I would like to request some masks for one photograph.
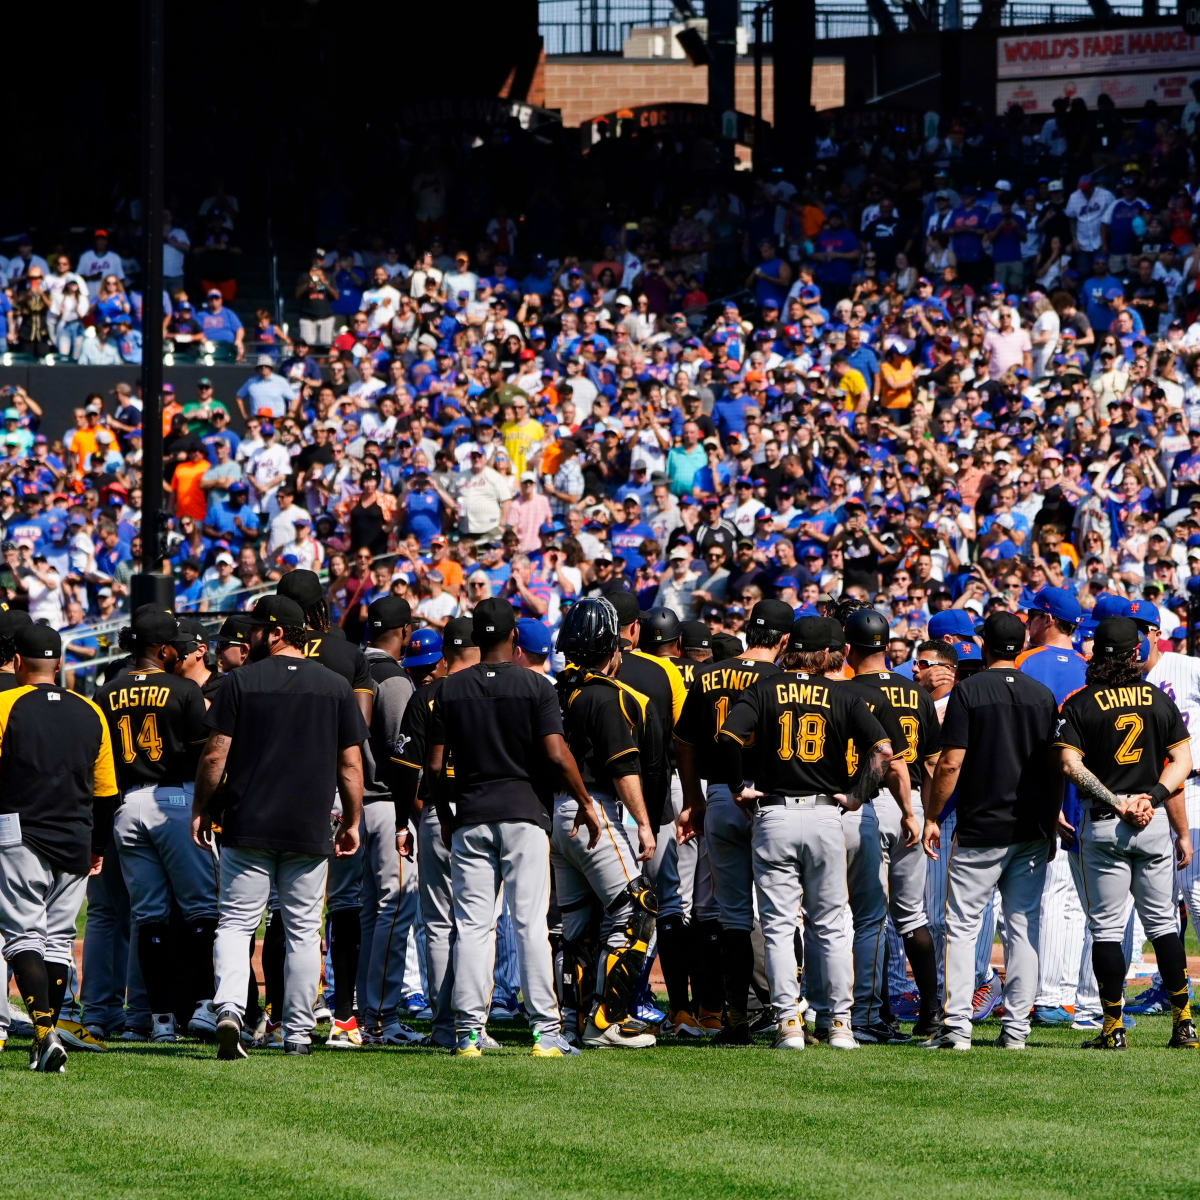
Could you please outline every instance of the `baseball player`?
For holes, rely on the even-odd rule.
[[[952,693],[941,730],[941,750],[925,815],[923,845],[930,858],[937,855],[943,839],[936,818],[957,786],[957,822],[948,870],[943,1025],[923,1046],[935,1049],[970,1050],[976,945],[983,913],[996,887],[1000,892],[1006,925],[1005,958],[1006,971],[1003,1028],[998,1045],[1006,1049],[1023,1050],[1029,1029],[1029,1016],[1036,987],[1040,905],[1050,845],[1061,805],[1061,790],[1052,773],[1051,742],[1058,711],[1051,691],[1015,668],[1015,658],[1025,644],[1025,627],[1014,614],[998,611],[986,620],[983,632],[987,668],[959,684]]]
[[[0,932],[5,960],[13,972],[34,1029],[29,1061],[30,1069],[53,1074],[64,1069],[68,1054],[55,1027],[65,992],[77,918],[83,902],[88,874],[100,868],[99,852],[108,841],[112,809],[118,793],[107,722],[96,704],[55,684],[62,654],[60,634],[45,626],[28,624],[16,629],[13,639],[18,686],[0,692]]]
[[[456,1043],[452,997],[455,932],[449,851],[432,797],[432,778],[420,769],[427,755],[429,719],[433,703],[445,675],[455,674],[477,663],[480,655],[472,640],[472,622],[468,616],[449,619],[442,639],[434,630],[418,630],[412,635],[402,664],[418,689],[406,709],[394,750],[398,773],[395,795],[397,825],[407,825],[411,816],[417,822],[418,897],[425,933],[427,996],[432,1013],[431,1030],[424,1044],[454,1050]],[[482,1049],[492,1048],[484,1030],[480,1036]]]
[[[1139,632],[1132,619],[1110,616],[1098,624],[1086,686],[1064,702],[1055,734],[1064,773],[1078,789],[1083,811],[1079,835],[1089,924],[1093,938],[1093,960],[1104,1016],[1103,1028],[1084,1047],[1118,1051],[1127,1047],[1123,1021],[1125,900],[1130,891],[1154,950],[1174,1019],[1169,1048],[1200,1048],[1190,1010],[1186,963],[1174,901],[1174,867],[1182,871],[1191,862],[1192,850],[1182,787],[1192,769],[1189,734],[1178,708],[1163,690],[1143,681],[1139,655]]]
[[[194,683],[200,690],[206,705],[210,705],[222,681],[221,675],[209,666],[209,633],[199,621],[185,617],[177,618],[180,638],[176,644],[178,655],[174,670],[175,674]]]
[[[587,826],[588,844],[593,847],[601,834],[598,819],[566,742],[556,693],[549,681],[512,664],[516,635],[513,608],[500,598],[487,598],[472,613],[472,637],[480,652],[480,663],[443,680],[431,711],[426,769],[430,772],[444,840],[450,844],[455,927],[453,1003],[455,1012],[456,1056],[479,1057],[479,1036],[486,1023],[492,980],[490,945],[500,882],[505,885],[519,947],[522,993],[534,1033],[533,1056],[556,1059],[579,1052],[562,1038],[547,924],[550,880],[547,835],[550,823],[543,782],[553,769],[579,805],[578,824]],[[454,763],[453,781],[443,772],[449,758]]]
[[[234,614],[225,619],[216,637],[218,679],[222,679],[230,672],[244,665],[247,659],[251,624],[243,614]]]
[[[330,846],[329,798],[336,787],[347,815],[334,837],[337,852],[348,857],[357,851],[362,781],[361,746],[368,732],[349,684],[303,654],[309,635],[302,609],[287,597],[277,595],[260,598],[254,608],[249,664],[229,676],[206,718],[210,731],[198,768],[192,815],[192,839],[204,849],[211,834],[213,798],[220,783],[222,837],[219,920],[214,956],[218,1059],[246,1058],[241,1038],[249,972],[245,941],[258,927],[274,885],[287,943],[281,1011],[285,1055],[310,1055],[314,1005],[320,973],[320,917]]]
[[[621,656],[618,618],[614,607],[604,598],[589,598],[574,604],[563,619],[557,646],[571,664],[558,683],[566,738],[602,826],[601,837],[590,845],[577,835],[580,818],[578,803],[570,793],[556,793],[551,828],[551,859],[562,920],[564,992],[575,1014],[583,1047],[645,1049],[655,1044],[653,1033],[626,1026],[653,929],[657,902],[638,865],[651,859],[657,843],[643,801],[640,772],[643,753],[663,754],[656,725],[647,717],[648,699],[614,678]],[[636,822],[637,846],[632,850],[623,826],[622,809]]]
[[[334,992],[332,1018],[346,1025],[353,1019],[355,982],[358,976],[362,930],[363,858],[336,854],[331,859],[326,897],[330,965]],[[303,648],[304,657],[313,658],[348,681],[368,729],[371,724],[375,686],[363,652],[346,641],[340,630],[331,630],[325,593],[315,572],[298,568],[281,577],[276,591],[301,606],[310,634]],[[273,935],[276,947],[281,947],[282,926],[273,918],[272,923],[280,932]],[[333,811],[337,815],[337,797],[331,796]],[[274,958],[276,966],[282,961],[277,949]]]
[[[644,766],[642,783],[649,819],[658,839],[655,857],[644,873],[655,889],[659,904],[656,938],[669,1000],[668,1031],[680,1036],[701,1037],[704,1033],[697,1019],[688,1012],[688,944],[682,918],[682,902],[670,871],[667,880],[658,880],[658,869],[674,836],[673,824],[675,816],[671,798],[673,775],[647,773]],[[632,593],[621,591],[606,595],[617,611],[622,641],[628,642],[616,677],[649,699],[665,748],[673,745],[673,728],[686,694],[680,674],[672,661],[637,648],[642,637],[638,600]],[[657,636],[678,630],[678,621],[661,614],[657,620]],[[654,951],[653,947],[643,970],[643,989],[647,982]],[[643,1006],[635,1008],[637,1015],[652,1016],[652,1011]]]
[[[890,769],[891,749],[884,730],[863,702],[842,684],[823,679],[829,632],[822,617],[800,617],[794,624],[782,663],[788,674],[759,679],[734,701],[718,735],[724,758],[723,779],[737,802],[753,812],[753,864],[765,944],[771,1002],[778,1025],[773,1048],[803,1050],[806,1043],[800,1012],[795,933],[802,900],[805,924],[818,949],[829,1015],[828,1044],[835,1048],[857,1048],[850,1026],[853,966],[842,913],[847,902],[845,845],[840,816],[843,807],[854,809],[880,781],[900,773]],[[863,758],[856,797],[849,797],[849,757],[855,745]],[[750,744],[756,747],[754,787],[747,784],[741,751]]]
[[[765,600],[754,605],[746,626],[747,648],[732,659],[698,665],[675,731],[678,765],[685,803],[678,824],[683,837],[703,829],[719,911],[720,933],[720,960],[724,974],[725,1024],[712,1041],[718,1045],[750,1045],[751,1037],[746,1008],[754,964],[752,933],[754,924],[753,871],[750,816],[735,803],[727,782],[717,739],[732,703],[757,680],[783,674],[776,661],[786,645],[793,623],[792,609],[783,601]],[[755,778],[752,749],[743,756],[749,779]]]
[[[887,1009],[883,955],[883,925],[889,911],[911,966],[921,1005],[912,1036],[932,1036],[938,1022],[937,970],[932,937],[925,914],[925,857],[920,845],[924,816],[920,796],[937,760],[939,723],[932,699],[914,683],[886,669],[885,651],[889,635],[888,620],[875,610],[863,608],[849,615],[844,628],[848,663],[855,674],[848,686],[864,700],[887,734],[896,760],[906,765],[906,785],[897,794],[885,788],[856,812],[842,818],[845,831],[859,825],[859,841],[865,841],[872,826],[881,848],[882,873],[875,864],[873,853],[865,857],[870,868],[862,870],[864,855],[851,852],[852,838],[847,832],[848,884],[855,927],[856,1018],[860,1017],[860,987],[866,994],[865,1022],[853,1029],[858,1042],[907,1041]]]
[[[1139,602],[1132,609],[1134,622],[1147,633],[1149,652],[1144,665],[1147,681],[1159,687],[1178,707],[1190,734],[1193,768],[1184,785],[1185,811],[1193,848],[1200,840],[1200,774],[1195,769],[1200,757],[1200,661],[1184,654],[1160,651],[1160,631],[1155,624],[1140,622],[1139,616],[1158,618],[1154,606]],[[1177,881],[1193,930],[1200,930],[1200,861],[1194,855],[1192,861],[1177,874]],[[1139,997],[1136,1004],[1126,1006],[1126,1012],[1153,1013],[1170,1011],[1170,1000],[1157,973],[1152,985]]]
[[[128,630],[136,661],[97,691],[96,702],[107,719],[123,801],[114,818],[114,840],[129,897],[138,958],[152,1013],[150,1040],[156,1044],[176,1042],[177,964],[185,964],[185,1011],[195,1009],[192,1020],[208,1029],[213,988],[212,951],[217,925],[216,882],[209,854],[197,848],[191,840],[190,815],[199,750],[206,738],[204,698],[198,685],[173,673],[185,642],[173,615],[153,609],[134,617]],[[182,945],[176,945],[171,926],[172,900],[182,913]]]
[[[1074,1017],[1065,1005],[1074,1001],[1079,979],[1084,937],[1081,897],[1074,880],[1078,874],[1078,845],[1072,833],[1079,825],[1079,803],[1072,784],[1064,787],[1063,810],[1059,830],[1059,850],[1049,862],[1041,904],[1038,990],[1035,996],[1032,1023],[1039,1025],[1069,1025]],[[1083,613],[1077,600],[1067,590],[1048,586],[1040,590],[1026,607],[1029,648],[1015,659],[1020,670],[1050,688],[1058,705],[1084,684],[1087,661],[1072,648],[1073,637]]]
[[[370,736],[364,748],[364,777],[362,835],[364,901],[361,912],[362,945],[357,990],[364,1031],[360,1032],[353,1014],[345,1022],[334,1016],[327,1047],[354,1047],[368,1039],[373,1044],[399,1044],[418,1039],[420,1035],[400,1029],[399,1011],[403,1003],[407,942],[417,908],[415,871],[407,887],[402,859],[413,860],[412,836],[407,823],[397,824],[394,791],[394,762],[404,714],[414,691],[413,681],[396,660],[402,655],[413,616],[408,602],[397,596],[382,596],[368,606],[366,659],[375,687]]]

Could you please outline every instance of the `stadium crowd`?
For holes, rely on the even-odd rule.
[[[1016,610],[1047,583],[1074,591],[1086,611],[1104,591],[1154,602],[1166,637],[1184,637],[1189,578],[1200,573],[1200,257],[1194,225],[1196,102],[1179,113],[1081,109],[1078,100],[1047,118],[948,119],[928,138],[831,131],[819,139],[815,169],[797,184],[780,174],[694,196],[669,217],[626,213],[552,255],[533,251],[530,231],[501,209],[474,238],[428,223],[420,249],[346,232],[315,251],[294,284],[295,324],[284,329],[263,309],[243,323],[232,308],[234,200],[221,189],[204,204],[195,241],[169,217],[163,232],[169,339],[176,354],[214,344],[248,367],[235,395],[202,378],[191,396],[164,386],[165,473],[172,518],[168,549],[179,612],[240,609],[288,570],[311,567],[326,578],[333,620],[359,642],[369,602],[388,593],[409,599],[421,622],[436,630],[491,595],[554,629],[574,599],[620,590],[737,636],[751,604],[764,597],[813,606],[822,595],[856,594],[890,615],[892,664],[907,660],[939,609]],[[92,393],[81,371],[81,402],[70,429],[46,428],[36,396],[6,388],[0,483],[4,598],[66,633],[76,665],[109,653],[107,631],[127,608],[130,577],[145,564],[139,530],[142,407],[135,383]],[[140,299],[103,228],[78,260],[23,240],[5,263],[0,318],[13,348],[73,354],[82,364],[140,361]]]

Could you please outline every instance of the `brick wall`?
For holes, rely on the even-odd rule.
[[[533,105],[561,110],[564,126],[576,127],[592,117],[626,106],[672,102],[707,103],[707,67],[693,67],[688,61],[607,59],[555,57],[540,62],[528,99]],[[817,59],[813,65],[812,102],[819,111],[844,104],[844,62],[840,59]],[[754,63],[740,61],[735,68],[736,107],[744,113],[754,113]],[[763,118],[770,123],[773,117],[773,63],[766,61],[763,67]]]

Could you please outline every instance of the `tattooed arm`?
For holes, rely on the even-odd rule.
[[[1138,825],[1144,825],[1153,811],[1149,797],[1143,794],[1135,796],[1122,796],[1115,794],[1102,783],[1084,764],[1082,755],[1074,748],[1060,747],[1060,762],[1063,775],[1074,784],[1080,797],[1111,808],[1122,818]]]
[[[881,741],[874,746],[855,783],[848,794],[835,794],[834,799],[838,800],[847,811],[857,810],[868,800],[874,797],[885,777],[891,781],[891,764],[894,756],[889,742]]]

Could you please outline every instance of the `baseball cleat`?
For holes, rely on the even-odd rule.
[[[179,1040],[176,1034],[175,1018],[172,1013],[152,1015],[152,1023],[150,1041],[155,1044],[174,1043]]]
[[[899,1026],[880,1021],[864,1026],[853,1027],[853,1035],[859,1043],[874,1044],[902,1044],[911,1040],[911,1036],[901,1030]]]
[[[769,1006],[764,1006],[755,1012],[748,1014],[751,1033],[755,1034],[775,1029],[776,1024]]]
[[[1166,1013],[1171,1011],[1170,1000],[1161,981],[1156,981],[1138,995],[1134,1001],[1125,1004],[1125,1011],[1139,1015],[1148,1015]]]
[[[198,1037],[213,1037],[216,1031],[217,1017],[215,1006],[211,1000],[200,1001],[188,1023],[187,1028],[188,1032]]]
[[[118,1034],[118,1040],[128,1043],[143,1043],[149,1041],[149,1031],[128,1027]]]
[[[1082,1044],[1082,1048],[1116,1051],[1122,1051],[1128,1048],[1124,1028],[1118,1028],[1109,1033],[1099,1032],[1095,1038],[1085,1040]]]
[[[433,1015],[432,1010],[424,994],[420,992],[413,992],[403,999],[402,1006],[410,1019],[431,1020]]]
[[[974,992],[971,1020],[973,1023],[982,1021],[993,1015],[996,1008],[1002,1002],[1003,994],[1000,978],[996,971],[992,970],[990,978]]]
[[[999,1048],[1009,1050],[1022,1050],[1026,1049],[1026,1040],[1006,1030],[1003,1030],[994,1044]]]
[[[1099,1030],[1103,1028],[1103,1017],[1077,1015],[1070,1027],[1075,1030]],[[1134,1028],[1136,1024],[1135,1019],[1126,1012],[1122,1018],[1123,1029],[1128,1030]]]
[[[364,1040],[359,1030],[355,1017],[351,1016],[348,1020],[343,1021],[333,1018],[330,1033],[326,1043],[326,1048],[335,1049],[353,1049],[362,1048]]]
[[[65,1066],[67,1059],[67,1052],[57,1030],[51,1027],[42,1038],[35,1037],[30,1048],[29,1070],[42,1073],[65,1073]]]
[[[716,1033],[709,1043],[714,1046],[733,1047],[741,1047],[753,1045],[753,1040],[748,1023],[744,1021],[726,1025]]]
[[[1032,1024],[1040,1026],[1066,1026],[1071,1024],[1074,1019],[1074,1014],[1061,1006],[1034,1006],[1031,1019]]]
[[[20,1015],[15,1011],[10,1011],[10,1020],[8,1028],[8,1036],[16,1038],[32,1038],[34,1034],[34,1027],[28,1019]],[[100,1040],[104,1040],[102,1031],[98,1031],[96,1035]]]
[[[78,1022],[65,1020],[59,1022],[56,1029],[62,1043],[68,1048],[96,1053],[103,1053],[107,1051],[106,1045],[89,1030],[86,1026]]]
[[[288,1040],[284,1046],[284,1054],[287,1056],[309,1056],[313,1053],[311,1043],[297,1040]]]
[[[522,1015],[518,996],[514,993],[510,993],[493,1000],[490,1011],[490,1020],[515,1020]]]
[[[454,1043],[445,1041],[431,1033],[421,1038],[418,1044],[421,1048],[431,1049],[448,1050],[452,1051],[456,1048]]]
[[[908,991],[888,998],[888,1007],[893,1015],[897,1020],[910,1022],[915,1021],[919,1013],[920,1003],[920,996],[914,991]]]
[[[834,1049],[847,1050],[858,1049],[858,1044],[848,1023],[840,1020],[833,1020],[824,1040],[828,1046]]]
[[[776,1035],[771,1048],[777,1050],[784,1049],[788,1050],[801,1051],[805,1049],[807,1044],[804,1034],[804,1023],[796,1017],[778,1023]]]
[[[379,1044],[397,1046],[415,1044],[421,1041],[422,1035],[406,1024],[396,1020],[384,1026],[381,1031]]]
[[[941,1018],[940,1013],[929,1017],[918,1017],[911,1030],[911,1037],[915,1040],[926,1040],[938,1033],[941,1028]]]
[[[560,1058],[572,1056],[577,1056],[581,1053],[579,1049],[571,1045],[561,1034],[551,1033],[544,1034],[535,1030],[533,1034],[533,1045],[531,1051],[531,1057],[540,1058]]]
[[[657,1028],[666,1020],[666,1013],[649,1001],[635,1003],[631,1014],[648,1026]]]
[[[476,1058],[481,1057],[483,1052],[479,1044],[479,1035],[477,1031],[473,1030],[458,1039],[454,1052],[455,1057],[464,1058]]]
[[[619,1024],[607,1026],[602,1032],[591,1018],[589,1019],[582,1036],[582,1043],[585,1048],[594,1049],[644,1049],[652,1047],[656,1044],[656,1038],[652,1033],[629,1030]]]
[[[969,1051],[971,1047],[971,1041],[951,1031],[946,1026],[942,1025],[937,1032],[927,1040],[921,1043],[921,1048],[960,1051]]]
[[[1171,1037],[1167,1044],[1168,1048],[1190,1049],[1194,1050],[1200,1048],[1200,1044],[1194,1023],[1190,1018],[1175,1022]]]
[[[698,1021],[701,1029],[708,1033],[714,1034],[720,1031],[723,1027],[723,1021],[720,1013],[716,1013],[705,1009],[701,1009],[699,1014]]]
[[[216,1027],[217,1051],[217,1059],[223,1061],[233,1061],[247,1058],[247,1053],[241,1042],[242,1025],[240,1016],[234,1008],[227,1007],[220,1010]]]
[[[326,995],[323,987],[321,987],[313,1004],[313,1014],[314,1020],[318,1023],[328,1022],[332,1020],[332,1012],[328,1005]]]
[[[267,1018],[261,1037],[257,1038],[254,1044],[262,1048],[273,1049],[282,1049],[284,1044],[280,1022],[273,1021]]]
[[[668,1015],[667,1021],[663,1030],[678,1038],[701,1038],[707,1035],[694,1016],[686,1010],[679,1010]]]

